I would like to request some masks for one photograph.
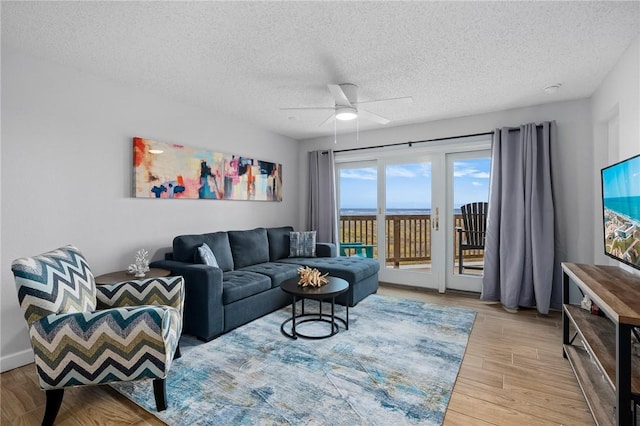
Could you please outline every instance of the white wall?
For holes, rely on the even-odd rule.
[[[592,132],[589,99],[553,103],[530,107],[404,126],[386,128],[361,133],[357,142],[354,134],[338,136],[338,142],[335,146],[333,136],[306,140],[300,154],[300,164],[307,164],[307,152],[319,149],[343,149],[456,136],[491,131],[498,127],[515,126],[529,122],[556,121],[558,130],[558,141],[552,148],[552,162],[556,212],[558,226],[556,238],[556,251],[559,261],[593,263],[594,213],[592,208],[594,193],[593,169],[589,166],[593,163]],[[554,300],[559,304],[561,294],[554,294]],[[306,188],[306,182],[302,181],[301,188]],[[299,199],[304,203],[304,193]]]
[[[2,283],[0,303],[0,370],[4,371],[32,361],[25,322],[18,304],[10,263],[17,257],[33,255],[70,243],[79,247],[88,259],[95,275],[127,268],[138,248],[146,248],[158,259],[162,249],[170,246],[174,236],[186,233],[198,233],[232,229],[247,229],[258,226],[299,225],[299,192],[298,141],[270,133],[223,114],[192,107],[98,78],[72,69],[3,49],[2,54],[2,183],[1,249]],[[131,198],[132,176],[132,136],[239,154],[283,164],[284,202],[266,202],[195,200],[160,200]]]
[[[633,269],[621,263],[609,259],[603,253],[602,210],[600,179],[600,169],[606,166],[635,155],[640,154],[640,37],[637,37],[629,47],[592,97],[591,109],[594,139],[594,185],[596,189],[596,195],[593,209],[599,212],[594,219],[594,226],[596,230],[596,238],[594,239],[595,263],[602,264],[616,264],[631,272]]]

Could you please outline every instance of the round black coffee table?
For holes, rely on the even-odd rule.
[[[298,285],[298,277],[284,281],[280,286],[283,291],[292,295],[292,317],[283,322],[281,326],[281,331],[283,335],[293,339],[300,337],[308,339],[322,339],[330,337],[338,333],[339,329],[338,320],[342,323],[348,331],[348,305],[346,305],[346,320],[342,318],[335,316],[335,297],[345,292],[349,289],[349,285],[347,281],[343,279],[335,277],[327,276],[328,283],[320,287],[303,287]],[[325,322],[330,324],[331,330],[327,335],[311,336],[299,333],[296,329],[296,325],[307,322]],[[319,305],[319,312],[315,313],[305,313],[305,299],[313,299],[318,301]],[[330,299],[331,307],[331,314],[323,314],[322,309],[323,300]],[[296,303],[299,298],[302,302],[302,311],[298,316],[296,313]],[[285,330],[285,325],[290,322],[292,323],[290,333]]]

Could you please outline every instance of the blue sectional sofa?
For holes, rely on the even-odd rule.
[[[377,291],[379,265],[376,260],[357,257],[338,257],[335,244],[321,243],[316,244],[316,257],[289,257],[289,238],[293,227],[279,227],[178,236],[173,239],[173,252],[166,255],[165,260],[153,262],[150,266],[170,270],[173,275],[182,275],[185,280],[185,303],[183,313],[183,332],[207,341],[280,308],[291,302],[291,298],[278,287],[284,281],[297,276],[297,269],[302,266],[317,268],[321,272],[342,278],[349,282],[350,289],[335,299],[337,303],[352,307],[367,296]],[[198,263],[198,249],[204,242],[210,247],[218,263],[218,268]]]

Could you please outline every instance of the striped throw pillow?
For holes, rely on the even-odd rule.
[[[197,249],[200,260],[200,262],[206,265],[215,267],[219,267],[217,260],[214,254],[208,244],[204,243]]]
[[[290,252],[289,257],[316,257],[316,231],[308,231],[304,232],[290,232]]]

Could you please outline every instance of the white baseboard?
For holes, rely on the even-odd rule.
[[[34,362],[34,354],[31,348],[23,351],[12,354],[6,356],[0,357],[0,373],[14,369]]]

